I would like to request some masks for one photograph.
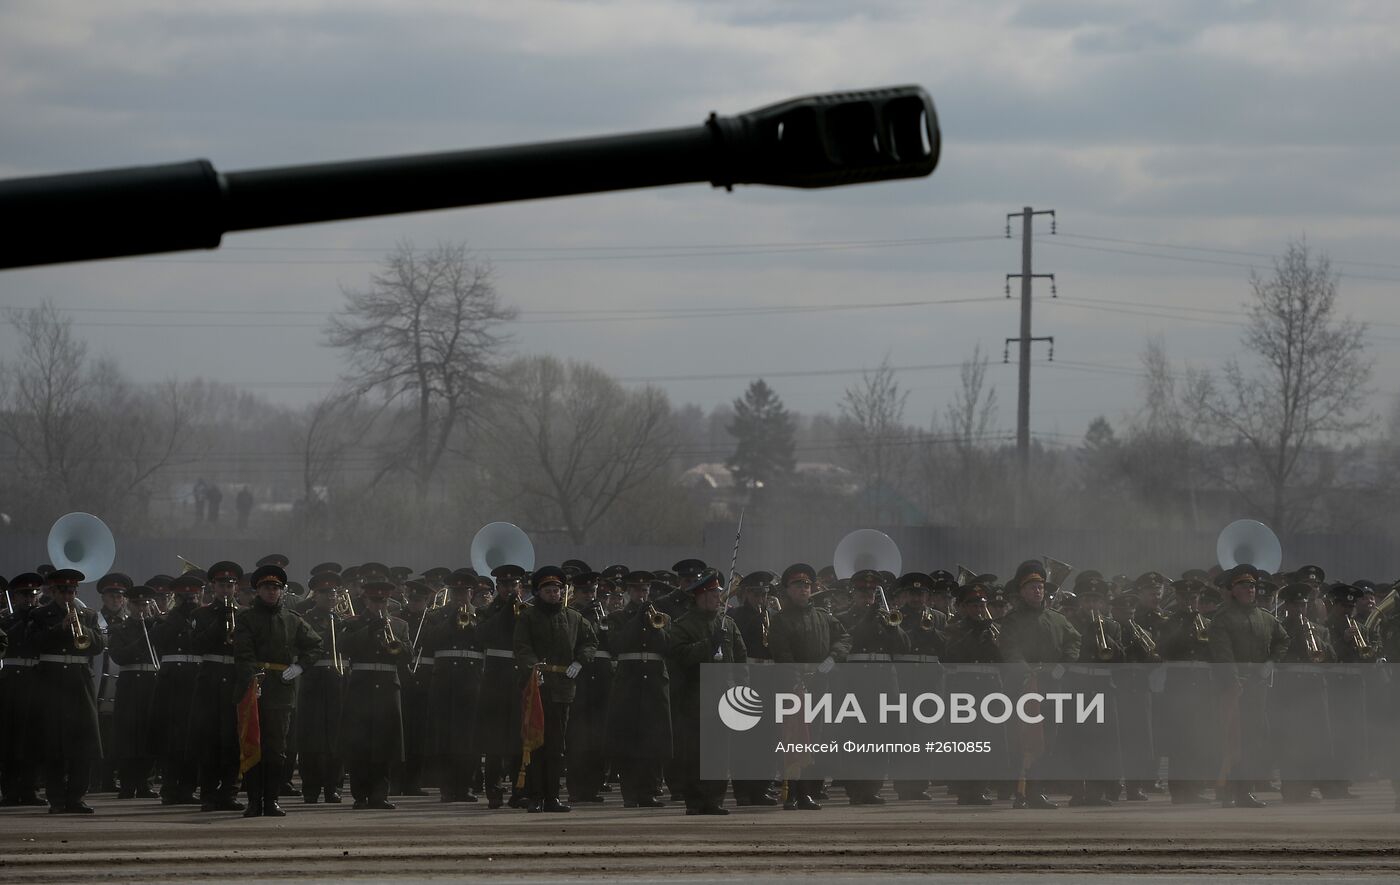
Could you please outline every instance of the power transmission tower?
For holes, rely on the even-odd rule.
[[[1010,273],[1006,274],[1006,295],[1011,298],[1009,280],[1019,276],[1021,283],[1021,312],[1019,337],[1006,338],[1004,361],[1009,363],[1009,345],[1014,342],[1019,344],[1019,368],[1017,430],[1017,445],[1021,479],[1020,488],[1025,489],[1029,476],[1030,433],[1029,426],[1031,362],[1031,346],[1034,341],[1049,342],[1049,359],[1053,360],[1054,336],[1033,337],[1031,320],[1032,282],[1035,277],[1051,279],[1052,297],[1056,295],[1054,274],[1035,274],[1032,269],[1033,218],[1037,215],[1051,215],[1051,235],[1055,233],[1055,210],[1035,210],[1027,205],[1020,213],[1007,213],[1006,236],[1011,239],[1011,219],[1019,216],[1022,220],[1022,271],[1018,274]]]

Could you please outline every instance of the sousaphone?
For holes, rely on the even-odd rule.
[[[96,581],[109,572],[115,559],[116,547],[113,533],[99,517],[83,512],[73,512],[60,517],[51,527],[46,544],[49,558],[55,569],[74,569],[83,573],[86,583]]]
[[[525,532],[515,525],[505,522],[493,522],[481,528],[474,536],[470,548],[470,556],[473,567],[480,575],[489,576],[494,569],[504,565],[516,565],[531,573],[535,566],[535,554],[533,546]]]
[[[845,579],[864,569],[890,572],[898,576],[902,573],[902,558],[898,547],[890,537],[881,532],[871,529],[860,529],[847,534],[838,544],[833,555],[833,567],[838,578]]]
[[[1241,519],[1231,523],[1222,530],[1217,539],[1217,556],[1220,567],[1226,571],[1240,564],[1248,564],[1271,574],[1277,572],[1282,563],[1282,548],[1279,539],[1267,525],[1255,520]]]

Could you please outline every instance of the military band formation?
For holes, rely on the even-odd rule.
[[[801,563],[733,578],[692,558],[653,572],[615,565],[596,573],[578,559],[532,571],[506,564],[485,575],[469,569],[315,565],[303,587],[288,583],[288,558],[269,554],[249,572],[230,560],[136,582],[121,572],[99,577],[100,611],[76,603],[81,572],[43,567],[8,580],[0,626],[0,806],[34,806],[55,814],[90,814],[89,791],[249,817],[285,815],[279,800],[340,804],[347,781],[354,809],[394,809],[391,797],[437,795],[441,802],[552,813],[606,801],[641,810],[683,801],[687,814],[723,814],[730,787],[735,805],[816,811],[835,792],[854,805],[928,801],[939,787],[963,805],[1053,809],[1059,793],[1073,806],[1107,806],[1117,801],[1261,807],[1260,791],[1278,790],[1284,803],[1353,799],[1352,780],[1289,777],[1296,752],[1342,754],[1356,781],[1388,775],[1393,746],[1363,722],[1336,722],[1328,746],[1289,748],[1287,716],[1351,715],[1306,691],[1280,707],[1257,680],[1221,689],[1192,676],[1194,665],[1275,662],[1316,664],[1335,692],[1374,691],[1359,665],[1398,658],[1400,629],[1392,588],[1361,580],[1328,584],[1320,567],[1271,576],[1249,565],[1188,572],[1173,581],[1152,570],[1134,578],[1083,571],[1070,583],[1062,562],[1033,560],[1018,565],[1010,582],[966,569],[897,575],[865,568],[846,579]],[[1054,752],[1086,757],[1085,780],[1047,780],[1008,765],[1005,778],[976,781],[828,781],[816,767],[792,768],[763,781],[700,779],[700,671],[711,662],[747,664],[757,679],[767,664],[799,664],[817,678],[842,662],[1060,665],[1091,683],[1112,663],[1166,663],[1177,690],[1120,700],[1110,733],[1060,733]],[[1221,727],[1174,733],[1173,723],[1214,718]],[[1219,782],[1199,773],[1214,770],[1224,753],[1235,761]],[[1215,740],[1215,733],[1234,734],[1233,752]]]

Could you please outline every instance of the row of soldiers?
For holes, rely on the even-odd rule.
[[[1394,618],[1374,619],[1375,587],[1362,582],[1328,585],[1317,567],[1272,577],[1245,566],[1214,575],[1194,571],[1173,582],[1152,571],[1130,581],[1084,571],[1069,588],[1055,585],[1040,561],[1024,562],[1004,585],[992,574],[858,572],[847,581],[799,562],[780,573],[754,571],[732,585],[698,559],[656,573],[615,566],[597,574],[577,560],[533,572],[506,564],[485,577],[470,569],[431,569],[416,579],[380,564],[315,566],[304,594],[287,591],[286,558],[273,554],[248,575],[233,561],[137,584],[120,572],[99,578],[100,612],[76,605],[77,572],[27,573],[9,581],[0,690],[0,804],[47,804],[52,813],[84,813],[93,769],[99,788],[116,786],[118,798],[160,798],[164,804],[277,815],[297,773],[304,802],[338,802],[347,773],[356,808],[391,808],[390,794],[421,795],[435,782],[443,802],[475,802],[484,790],[487,806],[562,812],[561,779],[572,803],[600,802],[615,777],[625,808],[662,808],[663,784],[695,814],[720,814],[727,783],[699,779],[699,668],[708,662],[809,665],[816,680],[842,662],[1067,664],[1374,660],[1400,638]],[[950,785],[960,804],[991,804],[993,787],[1019,807],[1054,808],[1045,792],[1062,788],[1073,805],[1144,799],[1157,789],[1158,763],[1168,757],[1172,802],[1205,802],[1203,770],[1220,752],[1163,732],[1211,697],[1198,677],[1172,671],[1175,692],[1124,694],[1115,706],[1112,732],[1066,734],[1060,752],[1113,763],[1076,782],[1049,784],[1031,774],[1014,793],[1007,779],[965,780]],[[1288,764],[1269,753],[1267,694],[1242,678],[1239,768],[1217,798],[1225,804],[1260,805],[1252,789]],[[733,783],[736,804],[816,809],[828,788],[818,769],[809,768],[786,777]],[[522,686],[538,682],[541,743],[524,766]],[[261,734],[255,760],[240,736],[238,706],[256,680]],[[1284,801],[1350,796],[1346,781],[1286,781]],[[881,781],[842,783],[852,804],[881,804]],[[930,781],[900,780],[893,785],[900,799],[928,800]],[[1306,685],[1288,712],[1328,712]],[[1089,688],[1102,673],[1081,665],[1077,677]],[[1259,594],[1281,584],[1277,606]]]

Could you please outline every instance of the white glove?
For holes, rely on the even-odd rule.
[[[828,657],[818,665],[817,672],[821,674],[828,674],[834,667],[834,661],[832,657]]]
[[[570,664],[565,671],[566,678],[574,679],[582,669],[581,664],[576,661]]]
[[[717,650],[713,655],[713,660],[717,662],[722,662],[724,658],[723,650]]]
[[[303,668],[298,663],[293,663],[286,668],[281,674],[281,680],[285,683],[290,683],[296,679],[303,672]]]

